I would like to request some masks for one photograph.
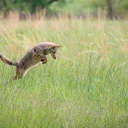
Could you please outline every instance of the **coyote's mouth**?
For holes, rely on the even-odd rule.
[[[55,60],[56,58],[56,54],[54,54],[56,53],[52,54],[52,56]]]

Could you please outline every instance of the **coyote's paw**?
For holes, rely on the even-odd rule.
[[[46,64],[47,62],[47,58],[42,58],[41,60],[42,64]]]

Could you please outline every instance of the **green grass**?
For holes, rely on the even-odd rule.
[[[40,65],[32,69],[23,79],[6,83],[14,74],[14,68],[7,65],[0,61],[0,128],[127,128],[128,126],[128,29],[127,31],[128,23],[124,21],[116,21],[84,19],[77,19],[75,18],[69,19],[62,17],[63,18],[40,21],[24,21],[20,22],[4,21],[0,23],[0,53],[2,53],[12,60],[17,60],[24,55],[26,51],[36,43],[42,41],[50,41],[62,44],[63,47],[58,51],[56,61],[49,56],[47,65]]]

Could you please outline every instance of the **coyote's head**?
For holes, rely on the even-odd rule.
[[[56,59],[56,53],[59,47],[60,49],[61,45],[57,44],[56,44],[54,45],[49,48],[49,52],[53,58],[54,59]]]
[[[51,54],[51,56],[54,58],[52,59],[56,59],[56,53],[59,47],[60,49],[61,45],[60,44],[56,44],[51,42],[46,42],[44,43],[40,43],[40,45],[38,45],[34,48],[34,52],[36,56],[37,55],[41,56]]]

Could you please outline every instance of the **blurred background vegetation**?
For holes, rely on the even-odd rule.
[[[2,12],[5,19],[9,14],[10,10],[12,12],[17,12],[19,13],[21,18],[25,18],[27,14],[28,15],[32,15],[37,13],[38,11],[42,15],[52,16],[55,15],[57,16],[61,14],[66,14],[70,16],[71,15],[82,16],[86,17],[89,14],[93,15],[91,16],[96,16],[99,9],[101,10],[99,11],[104,11],[107,17],[111,19],[116,18],[128,17],[128,0],[0,0],[0,10],[2,15]]]

